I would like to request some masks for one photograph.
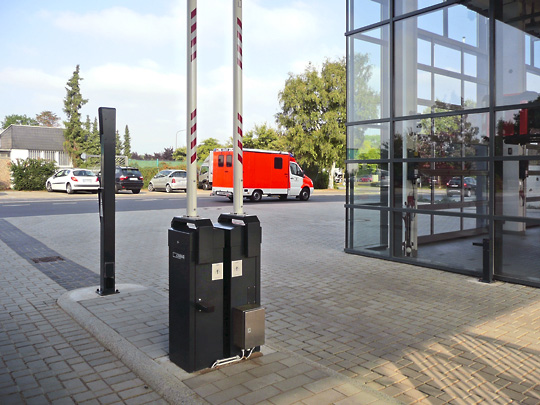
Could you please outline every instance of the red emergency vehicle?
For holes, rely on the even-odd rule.
[[[260,201],[263,195],[276,196],[284,200],[291,195],[303,201],[308,200],[314,189],[312,180],[306,176],[292,155],[286,152],[250,149],[243,149],[243,197],[250,197],[252,201]],[[233,198],[233,149],[217,149],[213,151],[212,174],[213,178],[212,185],[212,195],[227,196],[229,200]]]

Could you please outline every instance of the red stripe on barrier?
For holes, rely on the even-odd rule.
[[[237,63],[241,69],[243,69],[242,62],[239,58],[237,61]]]
[[[242,22],[239,17],[238,19],[237,17],[237,25],[241,26],[239,27],[242,28]]]
[[[243,135],[242,128],[238,127],[237,130],[238,134],[243,137]]]
[[[196,158],[196,153],[192,155],[191,158],[191,163],[193,164],[197,157]]]
[[[242,35],[241,33],[237,31],[237,38],[238,38],[241,43],[242,41]]]
[[[241,163],[243,163],[243,160],[242,155],[238,154],[238,161]]]
[[[191,61],[194,61],[195,60],[197,56],[197,52],[195,50],[191,56]]]
[[[240,55],[242,55],[242,48],[239,44],[238,46],[237,49]]]
[[[191,27],[191,33],[193,33],[196,29],[196,24],[197,26],[196,22],[192,24]]]
[[[191,18],[194,18],[196,15],[196,11],[197,9],[196,8],[192,10],[191,13]]]
[[[242,150],[243,150],[243,145],[241,141],[239,139],[238,143],[238,147]]]
[[[243,119],[241,114],[239,112],[237,115],[237,119],[241,122],[239,123],[243,123]]]
[[[194,138],[191,142],[191,148],[193,149],[197,144],[196,138]]]
[[[191,118],[192,120],[196,117],[197,113],[197,112],[196,108],[195,110],[193,110],[191,114]]]
[[[194,134],[196,131],[196,122],[191,128],[191,134]]]
[[[197,41],[197,37],[194,37],[191,41],[191,47],[194,47],[195,46]]]

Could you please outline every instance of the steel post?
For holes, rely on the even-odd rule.
[[[116,110],[113,108],[106,108],[102,107],[98,109],[100,134],[101,152],[101,182],[99,191],[100,219],[100,288],[97,292],[101,295],[108,295],[117,292],[115,289],[115,162],[116,140]]]
[[[242,76],[242,0],[233,0],[233,97],[233,163],[233,206],[234,214],[239,215],[243,215],[243,129]]]

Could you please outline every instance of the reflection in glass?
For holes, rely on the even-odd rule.
[[[361,125],[351,126],[347,128],[347,160],[364,160],[387,159],[389,155],[388,153],[389,143],[389,123],[383,123],[381,124]]]
[[[349,246],[354,250],[372,255],[389,256],[388,241],[388,212],[376,210],[369,210],[354,208],[349,208]]]
[[[394,145],[395,157],[443,158],[480,156],[478,157],[488,156],[489,145],[488,130],[488,113],[482,114],[464,114],[442,117],[397,122],[395,126]],[[443,103],[438,103],[435,112],[447,111],[449,106]]]
[[[496,21],[496,34],[499,39],[496,43],[496,87],[497,91],[496,98],[497,105],[508,105],[524,103],[536,101],[540,103],[540,71],[531,58],[526,58],[526,50],[531,51],[530,43],[538,43],[538,38],[533,39],[527,34],[520,29],[499,21]],[[540,18],[535,28],[540,32]]]
[[[389,18],[389,0],[348,0],[348,13],[349,19],[347,28],[349,31],[380,22]]]
[[[538,240],[540,240],[540,221],[527,224],[518,222],[504,221],[504,224],[497,220],[496,225],[496,235],[498,235],[495,242],[495,273],[496,275],[516,280],[523,280],[534,283],[540,283],[540,268],[538,264],[540,261],[540,249],[538,249]]]
[[[434,211],[485,215],[488,211],[488,161],[438,162],[414,162],[394,163],[394,181],[395,207],[404,207],[406,202],[410,208],[430,209]],[[412,202],[409,197],[413,197]]]
[[[474,47],[478,46],[477,30],[471,28],[476,24],[476,13],[473,11],[465,7],[452,7],[448,9],[448,36],[452,39],[470,45]]]
[[[395,2],[395,11],[396,15],[399,15],[411,12],[427,7],[438,4],[443,2],[445,0],[400,0]]]
[[[350,122],[380,118],[389,116],[389,85],[390,81],[388,65],[389,57],[389,27],[386,26],[349,37],[348,78],[348,99],[349,103],[348,110],[348,121]]]
[[[432,113],[439,103],[447,103],[451,111],[485,107],[489,105],[488,21],[486,17],[476,13],[461,5],[457,5],[395,22],[395,84],[395,104],[396,114],[400,116]],[[452,30],[448,29],[453,21]],[[459,24],[454,23],[459,20]]]
[[[509,110],[496,113],[496,127],[497,131],[496,144],[496,151],[497,155],[508,156],[525,156],[538,155],[540,147],[540,107],[529,107],[525,104],[523,109],[517,110]]]
[[[353,163],[349,163],[347,167],[349,200],[348,201],[349,204],[376,206],[383,207],[388,207],[389,201],[389,173],[387,164]]]
[[[411,255],[414,260],[427,264],[447,266],[451,266],[453,269],[480,274],[482,270],[482,249],[474,245],[473,242],[480,242],[487,233],[487,223],[483,222],[479,228],[476,218],[462,218],[440,215],[415,214],[413,224],[417,229],[417,249],[415,255]],[[406,244],[406,229],[403,228],[403,239]]]
[[[540,160],[531,159],[519,160],[514,160],[506,159],[502,161],[495,162],[495,214],[515,217],[540,219]],[[503,228],[504,230],[523,231],[525,224],[515,222],[514,225],[519,225],[523,228],[510,228],[510,223],[505,223]],[[538,157],[538,150],[530,151]],[[518,148],[514,146],[510,148]]]

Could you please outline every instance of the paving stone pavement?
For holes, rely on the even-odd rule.
[[[184,214],[180,211],[117,213],[117,281],[127,285],[125,291],[106,297],[84,294],[82,290],[62,287],[24,258],[12,245],[0,241],[2,293],[0,348],[0,403],[121,403],[187,402],[220,404],[283,403],[323,404],[442,403],[540,403],[540,289],[503,283],[483,284],[469,277],[343,253],[344,227],[343,203],[332,202],[312,203],[286,202],[246,204],[245,211],[259,215],[263,229],[262,266],[262,302],[266,308],[267,344],[261,357],[208,372],[187,374],[168,361],[168,299],[167,229],[173,216]],[[9,225],[46,246],[52,252],[98,275],[99,271],[99,224],[96,213],[70,216],[8,218]],[[200,209],[199,215],[216,220],[221,212],[230,212],[230,204],[220,208]]]

